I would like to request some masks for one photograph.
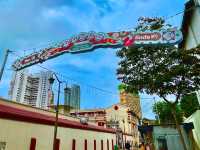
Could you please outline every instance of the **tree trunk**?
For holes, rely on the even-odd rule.
[[[183,133],[181,129],[181,127],[177,119],[176,112],[176,104],[171,104],[172,113],[175,121],[176,127],[179,133],[181,141],[183,145],[184,150],[187,150],[187,148],[186,144],[184,140]]]

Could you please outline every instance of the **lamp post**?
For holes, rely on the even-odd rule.
[[[57,133],[58,123],[58,119],[59,105],[60,91],[60,87],[62,82],[61,82],[55,73],[53,75],[55,76],[57,81],[58,81],[59,85],[58,83],[58,90],[57,103],[55,108],[56,110],[56,115],[54,127],[54,133],[53,146],[53,150],[56,150],[56,145]],[[50,85],[52,86],[54,82],[55,79],[52,77],[50,77],[49,80]]]
[[[122,133],[123,146],[123,150],[125,149],[126,136],[125,133],[125,120],[124,119],[122,120],[123,124],[124,131],[122,132],[123,134]],[[124,136],[123,137],[123,135],[124,135]],[[125,138],[125,139],[124,140],[124,138]]]
[[[0,82],[3,74],[3,73],[7,60],[8,56],[11,51],[8,49],[6,50],[5,51],[5,57],[4,57],[2,66],[0,66]],[[3,49],[2,51],[4,51]],[[1,64],[0,63],[0,65],[1,65]]]

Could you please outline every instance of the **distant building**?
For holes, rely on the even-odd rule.
[[[70,110],[73,110],[73,108],[67,105],[59,105],[58,108],[59,113],[65,115],[70,115]],[[56,110],[56,105],[50,105],[49,110],[50,111],[55,112]]]
[[[66,87],[64,90],[64,105],[67,106],[68,106],[73,109],[78,110],[80,109],[80,86],[78,85],[73,84],[71,87]]]
[[[9,93],[11,100],[21,103],[30,105],[34,107],[37,107],[47,109],[49,105],[50,104],[48,95],[50,87],[49,81],[48,80],[52,75],[52,73],[48,71],[49,72],[42,72],[32,75],[34,74],[29,74],[27,70],[21,70],[23,71],[18,71],[14,74],[11,82],[10,87]]]
[[[133,145],[138,145],[139,143],[139,138],[138,127],[137,129],[138,122],[136,116],[133,115],[130,110],[130,107],[124,104],[118,103],[119,104],[115,104],[107,108],[97,109],[88,109],[76,111],[71,111],[71,113],[69,113],[73,116],[80,117],[85,117],[89,119],[89,121],[94,123],[98,126],[101,126],[107,128],[112,128],[121,130],[124,134],[123,133],[125,142],[126,140],[126,135],[128,135],[132,136],[132,140],[131,141],[135,144]]]
[[[70,112],[70,114],[79,117],[85,117],[89,119],[89,121],[94,123],[99,126],[102,126],[106,128],[114,128],[122,131],[124,135],[130,135],[134,138],[133,139],[132,141],[134,145],[138,145],[139,143],[139,135],[137,126],[138,126],[142,117],[140,102],[140,98],[138,94],[136,93],[127,93],[123,90],[121,90],[120,93],[120,103],[115,104],[107,108],[95,109],[88,109],[76,111],[76,110]],[[124,140],[126,141],[126,136],[124,136]]]
[[[71,92],[71,88],[67,87],[65,87],[64,90],[64,105],[69,106],[70,106]]]
[[[158,124],[156,120],[152,119],[144,118],[142,120],[142,125],[145,126],[154,125]]]
[[[142,140],[144,143],[149,145],[151,150],[184,150],[183,145],[181,141],[179,133],[174,124],[171,124],[167,125],[163,125],[165,126],[157,125],[150,125],[138,126],[142,139]],[[200,149],[195,149],[191,134],[191,133],[194,128],[193,123],[184,123],[181,125],[181,129],[183,133],[185,143],[186,143],[187,150],[198,150]]]
[[[138,94],[134,93],[128,93],[124,91],[120,91],[120,104],[122,104],[128,106],[130,108],[130,112],[135,116],[135,120],[136,118],[138,122],[141,120],[142,116],[140,101],[140,98]]]

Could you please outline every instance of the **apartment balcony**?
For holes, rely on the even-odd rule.
[[[103,116],[95,116],[95,118],[94,116],[95,120],[99,121],[103,121],[106,120],[106,116],[105,115]]]

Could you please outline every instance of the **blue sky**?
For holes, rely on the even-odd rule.
[[[61,41],[81,32],[94,31],[104,31],[102,32],[128,30],[133,29],[139,16],[171,16],[184,9],[184,0],[28,0],[0,0],[1,9],[0,10],[0,50],[8,48],[15,51],[20,55],[28,54],[35,50],[48,46],[48,43],[59,41]],[[42,65],[47,67],[68,77],[69,78],[63,78],[70,84],[77,83],[81,85],[81,108],[94,108],[105,107],[118,102],[119,100],[117,87],[120,82],[117,80],[116,73],[117,64],[119,60],[116,56],[116,49],[100,49],[93,51],[95,52],[74,55],[66,54],[43,63]],[[10,69],[12,63],[16,58],[16,56],[10,55],[8,61],[0,86],[0,96],[7,98],[8,96],[8,90],[12,72]],[[141,94],[141,100],[144,117],[154,118],[151,111],[152,103],[152,96]],[[176,26],[180,26],[182,17],[182,15],[179,15],[167,21]],[[106,92],[102,92],[87,85],[92,85],[107,91],[111,91],[113,93]],[[30,70],[36,72],[42,69],[35,66],[30,68]]]

